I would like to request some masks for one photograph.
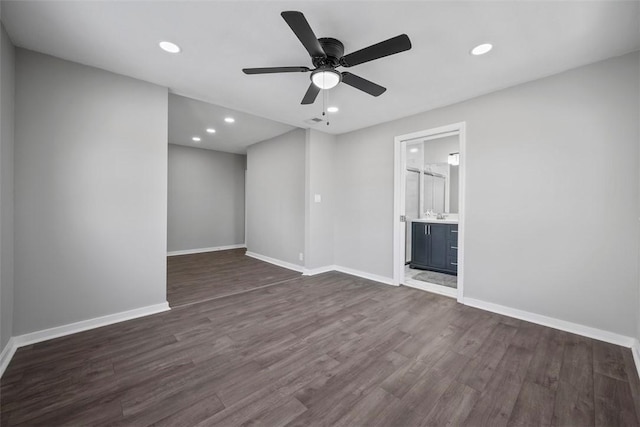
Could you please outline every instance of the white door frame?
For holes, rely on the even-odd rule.
[[[405,257],[405,240],[406,228],[405,223],[399,220],[405,210],[406,184],[404,179],[406,171],[406,145],[409,140],[428,138],[434,139],[452,134],[458,134],[459,138],[460,161],[459,166],[459,214],[458,237],[458,274],[457,301],[462,303],[464,292],[465,226],[466,222],[465,208],[466,193],[466,121],[394,137],[394,206],[393,229],[394,242],[393,257],[393,284],[401,285],[404,277]]]

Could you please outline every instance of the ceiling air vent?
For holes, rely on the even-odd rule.
[[[305,123],[310,124],[315,124],[323,122],[323,119],[321,119],[316,117],[304,121]]]

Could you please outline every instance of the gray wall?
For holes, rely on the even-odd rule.
[[[246,203],[247,215],[246,241],[248,251],[297,265],[303,266],[304,262],[299,260],[299,253],[304,253],[305,220],[305,130],[297,129],[280,136],[249,146],[247,154],[247,199]]]
[[[4,27],[0,25],[0,352],[2,351],[12,335],[13,323],[14,273],[13,267],[14,259],[14,234],[13,211],[14,207],[13,186],[14,122],[14,107],[15,77],[14,73],[15,59],[14,48],[5,32]]]
[[[639,142],[638,53],[633,53],[486,95],[458,104],[338,136],[336,148],[336,204],[341,210],[340,220],[336,221],[336,264],[388,277],[392,277],[393,223],[393,140],[395,136],[463,121],[467,122],[466,235],[465,296],[631,336],[638,331],[638,198]]]
[[[310,269],[334,265],[334,196],[335,187],[333,166],[336,136],[310,129],[306,129],[306,177],[305,202],[306,206],[305,219],[305,251],[306,255],[305,262],[305,267]],[[320,195],[320,202],[316,202],[315,195]]]
[[[216,247],[240,244],[244,244],[245,210],[245,174],[246,156],[216,151],[170,144],[168,156],[168,251],[174,251]]]
[[[137,308],[166,302],[167,164],[167,89],[112,73],[17,48],[16,62],[15,191],[15,270],[14,335],[26,333]]]
[[[385,125],[368,128],[355,132],[339,135],[337,139],[334,165],[336,186],[335,195],[335,204],[340,210],[339,218],[335,223],[335,249],[334,253],[336,265],[391,278],[392,272],[393,226],[392,228],[394,167],[393,130],[387,130]],[[383,128],[384,134],[378,135],[376,128]]]

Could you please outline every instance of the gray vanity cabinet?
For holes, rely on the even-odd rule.
[[[433,223],[413,222],[412,227],[412,254],[410,267],[415,268],[435,271],[452,274],[457,274],[457,224],[443,224]]]
[[[420,268],[429,264],[429,259],[427,227],[426,223],[413,222],[411,229],[412,236],[411,237],[411,255],[410,268]]]

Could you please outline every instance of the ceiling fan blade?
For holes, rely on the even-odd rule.
[[[318,95],[321,89],[312,82],[309,87],[302,100],[301,104],[305,105],[309,104],[313,104]]]
[[[363,91],[373,96],[379,96],[387,90],[385,88],[370,81],[348,72],[342,72],[342,82],[355,88]]]
[[[277,73],[300,72],[307,72],[311,70],[307,67],[298,67],[292,66],[290,67],[276,67],[254,68],[244,68],[242,71],[246,74],[262,74]]]
[[[350,67],[377,59],[409,50],[412,46],[409,37],[405,34],[400,35],[351,53],[345,56],[340,59],[340,64],[346,67]]]
[[[297,11],[283,11],[281,15],[306,49],[312,58],[319,57],[327,57],[322,47],[314,33],[303,14]]]

